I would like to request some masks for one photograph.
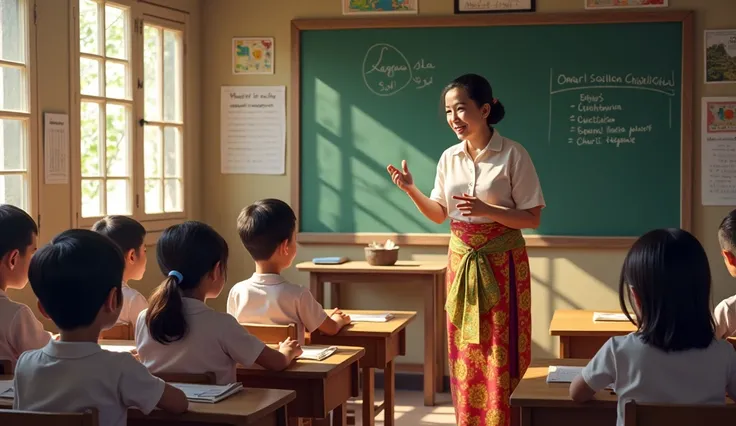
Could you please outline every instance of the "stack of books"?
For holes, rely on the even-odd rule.
[[[303,353],[297,358],[301,359],[321,361],[327,358],[333,354],[337,351],[337,346],[330,346],[326,347],[322,346],[302,346]]]

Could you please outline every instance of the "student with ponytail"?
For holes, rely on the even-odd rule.
[[[141,361],[152,373],[196,373],[215,372],[218,385],[236,382],[236,364],[247,366],[257,364],[270,370],[283,370],[302,352],[298,342],[288,339],[279,345],[279,350],[272,349],[250,334],[231,315],[214,311],[205,304],[206,299],[218,297],[223,288],[227,274],[228,247],[226,242],[216,231],[206,224],[190,221],[167,228],[160,237],[157,246],[157,260],[162,273],[167,277],[150,298],[149,308],[138,317],[136,332],[137,350]]]

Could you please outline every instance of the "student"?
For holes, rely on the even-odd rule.
[[[181,413],[187,411],[188,403],[184,393],[153,376],[131,354],[105,351],[97,343],[101,330],[115,325],[122,306],[121,286],[124,264],[122,253],[111,240],[90,230],[68,230],[58,235],[35,255],[31,261],[29,276],[32,289],[38,298],[41,311],[61,329],[59,341],[51,340],[44,348],[23,353],[18,360],[14,380],[14,409],[29,411],[58,412],[79,412],[91,408],[98,409],[100,425],[126,426],[128,407],[136,407],[147,414],[157,406],[166,411]]]
[[[117,244],[124,254],[125,268],[123,275],[122,291],[123,295],[123,304],[118,323],[135,325],[139,314],[148,307],[147,301],[142,294],[128,285],[129,280],[141,280],[145,274],[147,259],[144,241],[146,234],[146,230],[137,220],[124,216],[108,216],[95,223],[92,230],[108,237]]]
[[[300,344],[304,343],[305,328],[310,333],[318,329],[325,334],[333,335],[350,322],[350,317],[336,309],[329,317],[323,308],[314,298],[309,289],[290,283],[280,275],[283,270],[291,266],[296,254],[296,217],[289,205],[282,201],[274,199],[266,199],[258,201],[242,210],[238,218],[237,226],[241,241],[255,262],[255,272],[251,278],[235,285],[229,293],[227,311],[241,323],[265,323],[285,325],[295,323],[298,328],[298,337]]]
[[[270,348],[249,333],[229,314],[214,311],[205,304],[206,299],[218,297],[226,281],[228,250],[227,243],[216,231],[206,224],[190,221],[167,228],[160,237],[157,246],[157,258],[161,271],[168,277],[155,291],[150,300],[150,306],[138,319],[136,329],[136,342],[140,361],[153,372],[186,373],[214,372],[218,384],[228,384],[236,381],[236,365],[250,366],[254,363],[271,370],[281,370],[286,368],[294,358],[301,354],[301,349],[296,341],[288,339],[280,344],[278,351]]]
[[[725,264],[728,271],[732,277],[736,277],[736,210],[733,210],[724,218],[720,225],[718,233],[718,237]],[[716,307],[714,311],[714,316],[716,327],[716,338],[724,338],[736,335],[736,294],[720,302]]]
[[[618,425],[623,426],[624,406],[627,401],[680,404],[725,404],[724,389],[731,397],[736,396],[736,353],[728,342],[715,339],[713,321],[710,309],[711,276],[706,252],[696,238],[687,232],[679,229],[661,229],[649,232],[637,240],[625,258],[619,285],[619,297],[621,309],[638,328],[634,333],[610,338],[571,384],[570,395],[575,402],[582,402],[592,399],[595,393],[612,383],[618,398]],[[628,311],[625,298],[633,308],[636,316],[635,322]]]
[[[34,315],[28,306],[10,300],[6,294],[7,289],[23,289],[28,282],[28,271],[30,260],[36,249],[38,229],[33,219],[24,211],[12,205],[4,204],[0,206],[0,360],[9,360],[13,365],[23,351],[41,348],[49,342],[51,334],[43,329],[43,325]]]

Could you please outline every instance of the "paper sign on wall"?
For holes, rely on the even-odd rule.
[[[69,184],[69,118],[68,114],[64,114],[44,113],[44,158],[45,180],[45,184]]]

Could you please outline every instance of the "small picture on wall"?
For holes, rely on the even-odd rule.
[[[418,0],[342,0],[343,15],[387,14],[416,14],[418,11]]]
[[[668,0],[585,0],[585,9],[602,9],[625,8],[659,7],[668,7]]]
[[[531,12],[535,10],[535,0],[454,0],[454,10],[455,14],[475,13],[496,13],[519,12]]]
[[[232,47],[232,58],[233,74],[237,75],[250,74],[274,74],[274,39],[267,37],[242,37],[238,38],[233,38]]]
[[[736,29],[732,30],[711,30],[705,31],[705,83],[736,83]]]

